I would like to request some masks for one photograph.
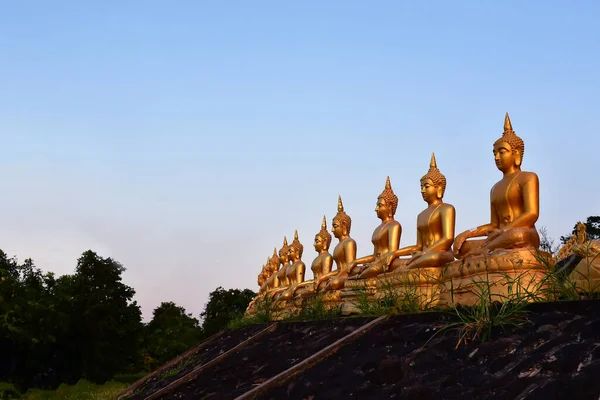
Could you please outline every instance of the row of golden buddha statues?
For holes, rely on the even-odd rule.
[[[338,197],[337,213],[333,219],[331,232],[338,241],[331,255],[329,250],[332,239],[323,216],[321,229],[315,236],[313,245],[318,254],[310,266],[314,276],[313,280],[305,280],[306,266],[302,260],[303,248],[296,231],[290,245],[285,237],[281,250],[275,249],[258,276],[259,293],[246,312],[252,312],[258,300],[265,299],[273,300],[283,308],[297,306],[303,300],[319,295],[324,295],[338,305],[349,299],[357,289],[376,288],[385,280],[397,278],[399,288],[407,284],[419,286],[425,295],[431,297],[435,281],[451,282],[453,301],[467,304],[473,301],[469,286],[473,281],[473,277],[485,275],[485,279],[499,280],[507,274],[522,276],[523,271],[528,272],[527,280],[530,284],[541,277],[544,267],[538,257],[551,255],[539,251],[540,239],[535,224],[539,216],[539,182],[536,173],[521,170],[525,143],[513,130],[508,112],[505,117],[503,134],[493,145],[494,160],[503,177],[492,187],[490,197],[491,216],[489,222],[455,236],[455,207],[443,201],[447,178],[440,172],[433,153],[428,171],[420,180],[422,198],[428,205],[417,217],[417,237],[416,244],[399,248],[402,227],[395,217],[398,201],[388,176],[383,192],[378,196],[375,211],[381,223],[372,234],[373,254],[357,257],[357,244],[351,237],[351,219],[344,209],[342,198]],[[497,291],[501,293],[509,289],[499,287]]]

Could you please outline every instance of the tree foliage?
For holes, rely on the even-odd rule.
[[[161,365],[195,345],[204,336],[198,320],[191,315],[186,313],[185,309],[172,302],[163,302],[153,312],[153,318],[147,326],[146,341],[146,346],[147,354],[151,359],[151,366]]]
[[[62,383],[72,384],[83,378],[96,383],[102,383],[118,374],[131,374],[152,370],[197,344],[205,335],[199,321],[173,302],[163,302],[154,310],[152,320],[146,324],[142,323],[140,306],[134,300],[135,290],[122,282],[123,266],[114,259],[102,257],[88,249],[78,259],[74,273],[57,277],[51,272],[43,273],[30,258],[21,262],[0,250],[0,381],[9,382],[22,390],[33,387],[53,389]],[[225,290],[218,288],[213,292],[202,316],[210,334],[225,327],[230,319],[244,310],[254,295],[250,290]]]
[[[600,216],[589,216],[585,222],[587,235],[589,240],[593,240],[600,239]],[[576,232],[577,224],[575,224],[572,231],[569,235],[563,236],[560,237],[560,240],[563,245],[567,243],[567,242]]]
[[[248,289],[241,290],[237,289],[232,289],[226,290],[221,287],[219,287],[210,293],[208,301],[203,311],[200,315],[203,320],[202,329],[206,335],[211,335],[227,327],[228,323],[235,318],[244,313],[250,301],[257,295],[252,291]]]

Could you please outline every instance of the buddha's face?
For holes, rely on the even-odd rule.
[[[376,206],[375,211],[377,214],[378,218],[383,219],[392,216],[392,212],[391,205],[389,205],[383,197],[379,197],[377,201],[377,205]]]
[[[280,263],[285,264],[289,261],[288,252],[289,251],[280,251],[279,253]]]
[[[344,226],[336,219],[333,219],[332,224],[332,232],[335,238],[339,238],[344,236],[346,234]]]
[[[497,168],[501,171],[504,172],[516,166],[517,166],[516,157],[515,153],[509,144],[505,142],[500,142],[494,146],[493,152]]]
[[[425,200],[428,204],[439,198],[439,191],[437,187],[436,187],[431,179],[425,179],[421,181],[421,192],[424,202]]]
[[[316,235],[314,241],[313,245],[316,251],[319,252],[320,252],[325,249],[325,243],[322,238],[318,235]]]
[[[297,252],[295,248],[296,247],[290,246],[288,250],[288,259],[291,260],[295,260],[297,257]]]

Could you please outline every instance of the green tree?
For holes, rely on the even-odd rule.
[[[143,327],[140,308],[133,298],[135,293],[134,289],[122,283],[121,275],[126,270],[121,264],[111,258],[102,258],[89,249],[78,260],[75,274],[71,283],[73,292],[73,316],[72,323],[74,328],[71,332],[76,343],[83,377],[95,382],[102,383],[116,373],[131,372],[138,362],[140,353],[139,349]]]
[[[172,302],[162,302],[153,312],[153,318],[146,327],[146,331],[145,348],[148,355],[158,362],[156,366],[163,364],[197,344],[202,337],[202,330],[197,319],[190,314],[186,313],[185,308],[178,306]]]
[[[239,290],[241,289],[234,289],[226,290],[221,287],[219,287],[209,294],[209,299],[204,309],[200,315],[203,321],[202,327],[205,335],[209,336],[227,327],[228,323],[235,318],[244,313],[250,301],[257,295],[249,289]]]
[[[590,240],[600,239],[600,216],[589,216],[585,222],[587,235]],[[576,232],[577,225],[576,223],[570,235],[562,236],[561,235],[560,240],[563,245],[567,243],[567,242]]]

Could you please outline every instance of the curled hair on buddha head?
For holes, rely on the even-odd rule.
[[[497,139],[493,146],[495,146],[503,142],[508,144],[511,148],[512,151],[518,151],[520,156],[517,161],[517,165],[520,166],[524,153],[525,148],[523,139],[516,135],[512,127],[511,121],[508,112],[507,112],[505,116],[504,127],[504,131],[501,137]]]
[[[342,196],[338,195],[338,203],[337,210],[338,208],[338,213],[334,216],[333,221],[337,220],[339,224],[345,227],[349,235],[351,228],[351,218],[345,213],[344,208],[341,197]]]
[[[443,197],[446,187],[446,179],[444,175],[440,171],[437,166],[437,165],[434,153],[432,153],[429,170],[421,179],[421,181],[428,179],[432,181],[435,187],[441,188],[441,197]]]
[[[297,230],[295,230],[294,239],[292,243],[288,246],[295,249],[297,253],[299,258],[301,258],[303,253],[303,245],[299,242],[298,238],[298,234]]]
[[[287,257],[287,256],[289,245],[288,245],[286,236],[284,236],[284,240],[282,248],[279,251],[279,258],[281,263],[284,258],[284,256]]]
[[[384,199],[386,202],[391,208],[392,212],[392,216],[394,216],[395,215],[398,203],[398,198],[393,191],[393,190],[391,186],[389,175],[386,180],[386,182],[385,187],[383,191],[378,197]]]
[[[321,226],[321,230],[316,234],[316,236],[321,238],[325,245],[325,249],[328,249],[330,245],[332,240],[332,236],[331,235],[327,230],[326,222],[326,218],[324,215]]]
[[[278,268],[280,263],[280,259],[277,253],[277,250],[275,246],[273,254],[270,259],[270,267],[272,271],[276,271]]]

